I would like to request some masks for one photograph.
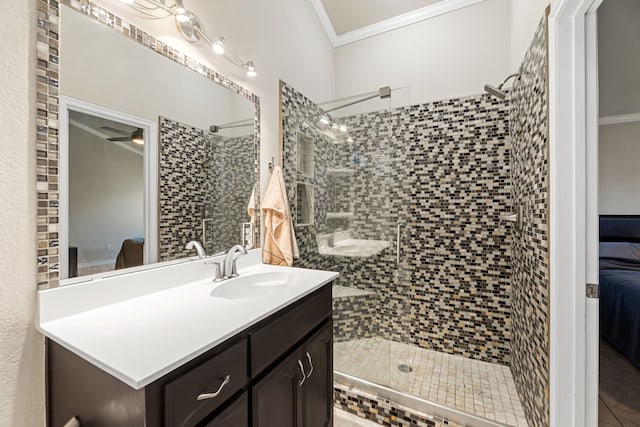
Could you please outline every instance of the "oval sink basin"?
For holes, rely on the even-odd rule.
[[[289,283],[290,275],[285,272],[270,272],[268,273],[255,274],[242,276],[226,281],[211,291],[211,296],[221,298],[231,299],[258,298],[284,289]]]

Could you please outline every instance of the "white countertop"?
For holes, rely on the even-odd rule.
[[[281,290],[254,298],[227,299],[211,297],[211,291],[226,282],[211,282],[213,266],[197,261],[47,290],[38,292],[39,312],[38,328],[44,335],[135,389],[140,389],[302,297],[311,293],[337,277],[339,273],[292,268],[259,264],[259,251],[251,251],[245,262],[239,264],[239,276],[269,272],[288,272],[292,285]]]

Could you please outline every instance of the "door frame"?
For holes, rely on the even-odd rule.
[[[603,0],[555,0],[549,20],[549,59],[550,203],[550,418],[552,426],[597,426],[598,406],[598,338],[597,319],[598,301],[586,298],[585,287],[588,282],[597,283],[597,177],[598,104],[596,12]]]
[[[150,264],[158,261],[158,236],[159,232],[158,215],[158,132],[157,123],[152,121],[67,96],[59,96],[59,130],[60,134],[59,151],[59,180],[60,202],[59,207],[60,213],[59,218],[60,278],[64,279],[68,278],[68,255],[65,251],[69,245],[69,117],[69,111],[74,111],[101,117],[143,129],[145,136],[143,168],[144,172],[144,200],[143,204],[144,226],[144,236],[145,240],[143,256],[144,264]]]

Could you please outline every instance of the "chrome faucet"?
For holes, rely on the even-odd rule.
[[[197,253],[198,259],[203,259],[207,257],[204,249],[201,244],[197,241],[193,240],[194,241],[190,241],[186,244],[185,249],[190,250],[195,249]]]
[[[242,255],[246,255],[247,251],[245,247],[241,245],[234,245],[229,251],[226,255],[224,261],[224,266],[223,275],[225,279],[227,279],[238,276],[236,264],[236,259],[235,254],[239,252]]]

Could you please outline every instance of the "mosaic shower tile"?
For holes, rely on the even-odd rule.
[[[342,272],[338,284],[374,292],[379,302],[373,329],[381,336],[431,349],[504,364],[510,361],[510,245],[509,226],[499,221],[498,216],[511,210],[508,104],[487,95],[448,100],[337,119],[346,125],[354,143],[334,139],[318,123],[319,106],[283,82],[282,93],[285,180],[294,219],[297,205],[295,184],[302,181],[314,185],[315,206],[314,225],[297,227],[301,257],[295,264],[301,267],[331,269]],[[319,255],[315,233],[328,233],[349,228],[357,238],[389,241],[389,247],[371,258],[334,257]],[[297,171],[299,134],[314,141],[314,176],[308,178]],[[329,217],[327,212],[352,212],[352,216],[336,220]],[[395,251],[398,226],[401,234],[400,255]],[[339,175],[331,170],[349,171]]]
[[[521,66],[521,76],[514,84],[510,94],[511,102],[510,115],[512,138],[513,199],[517,205],[522,207],[522,230],[512,230],[513,252],[512,304],[513,336],[511,344],[513,356],[511,366],[518,390],[523,400],[526,415],[531,426],[547,427],[550,423],[549,406],[549,357],[550,353],[549,330],[549,255],[548,230],[549,196],[548,192],[549,178],[547,51],[547,17],[540,22],[530,47]]]

